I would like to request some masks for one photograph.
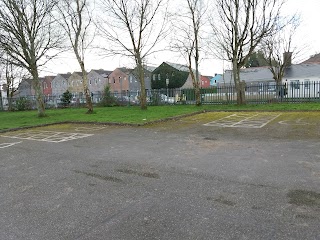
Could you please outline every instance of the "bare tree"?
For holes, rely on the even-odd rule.
[[[212,25],[213,33],[214,45],[218,53],[223,55],[222,57],[232,62],[233,75],[237,93],[237,104],[245,104],[245,90],[244,83],[240,81],[240,70],[245,64],[256,48],[264,38],[273,35],[276,30],[278,19],[280,15],[280,11],[284,3],[284,0],[217,0],[216,2],[217,18],[212,20],[211,25]]]
[[[294,44],[294,37],[300,24],[300,20],[299,16],[294,15],[290,20],[284,19],[279,19],[280,23],[279,22],[280,27],[279,31],[275,34],[266,38],[262,41],[262,45],[261,50],[263,51],[263,55],[276,82],[277,86],[280,86],[285,73],[286,68],[290,66],[293,59],[297,57],[301,52],[302,48],[300,48]],[[287,24],[283,24],[284,21]],[[286,25],[283,27],[281,26]]]
[[[141,89],[140,102],[141,109],[147,109],[146,94],[144,74],[144,64],[146,57],[155,52],[156,45],[166,36],[165,27],[165,22],[166,16],[162,19],[156,19],[158,14],[167,0],[105,0],[101,1],[102,11],[101,22],[98,22],[98,27],[100,30],[102,37],[108,41],[109,47],[106,49],[109,54],[118,54],[124,56],[131,57],[135,62]],[[159,25],[156,20],[161,20]]]
[[[93,107],[92,103],[91,96],[88,86],[88,75],[86,70],[84,61],[85,57],[85,53],[91,43],[88,39],[89,33],[89,28],[92,22],[92,18],[91,13],[89,7],[89,1],[85,0],[61,0],[58,6],[58,10],[61,16],[59,21],[61,25],[68,37],[73,51],[80,66],[82,74],[83,80],[83,89],[86,99],[87,113],[93,113]]]
[[[2,56],[1,60],[1,64],[2,68],[1,67],[1,72],[5,83],[3,84],[5,92],[6,92],[6,98],[8,105],[8,110],[10,111],[14,109],[12,104],[13,96],[14,98],[14,93],[18,91],[18,86],[22,79],[27,77],[28,76],[27,71],[21,67],[15,66],[12,62],[8,57],[9,56]]]
[[[179,12],[175,14],[178,17],[175,22],[174,27],[174,31],[173,49],[179,51],[187,61],[189,70],[191,76],[194,89],[195,89],[196,105],[201,105],[200,86],[199,68],[201,44],[200,43],[201,39],[201,35],[200,31],[204,24],[204,20],[207,6],[203,0],[184,0],[186,6],[184,7],[185,12],[179,8]],[[195,66],[195,72],[193,66],[193,62]]]
[[[53,27],[54,21],[52,20],[51,13],[55,4],[55,1],[47,0],[0,0],[0,49],[4,51],[9,58],[12,64],[19,67],[22,67],[28,71],[32,77],[33,87],[35,90],[38,113],[39,118],[45,116],[45,109],[42,94],[41,84],[39,80],[39,68],[54,56],[49,55],[48,51],[55,48],[60,44],[61,36],[55,32]]]

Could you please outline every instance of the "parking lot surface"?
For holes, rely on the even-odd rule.
[[[206,113],[177,120],[137,127],[65,124],[4,133],[0,134],[0,239],[130,239],[320,239],[320,113],[280,113],[275,114],[222,112],[218,113]]]

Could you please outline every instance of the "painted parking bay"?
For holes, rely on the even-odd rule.
[[[282,114],[277,113],[273,113],[267,112],[269,113],[236,113],[205,124],[203,125],[208,126],[227,127],[248,128],[261,128],[265,126],[269,123],[274,120]]]
[[[29,131],[20,132],[12,133],[13,132],[6,134],[2,135],[2,137],[18,139],[39,141],[56,143],[68,141],[87,137],[93,136],[93,134],[77,133],[51,131],[31,130]]]

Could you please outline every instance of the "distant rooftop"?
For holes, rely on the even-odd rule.
[[[144,66],[144,69],[150,72],[153,72],[156,68],[157,67],[151,66],[146,66],[148,65]]]
[[[66,73],[64,74],[57,74],[59,75],[66,79],[68,79],[71,75],[71,73]]]
[[[90,71],[95,71],[97,73],[101,75],[110,75],[113,71],[101,69],[93,69]]]
[[[164,62],[167,64],[180,71],[187,72],[189,72],[189,70],[188,66],[180,64],[168,62]]]
[[[284,78],[320,78],[320,61],[319,63],[301,64],[291,65],[293,66],[289,67],[286,69]]]
[[[312,56],[307,60],[301,63],[301,64],[305,64],[316,63],[320,64],[320,53],[318,54],[316,54]]]
[[[319,78],[320,80],[320,62],[319,64],[315,63],[311,64],[294,64],[289,67],[285,68],[285,73],[283,79],[285,80],[286,78],[291,79],[298,79]],[[240,69],[240,79],[246,81],[247,83],[250,82],[257,82],[262,81],[260,82],[269,81],[274,81],[273,76],[271,72],[268,67],[256,67],[252,68]],[[226,83],[233,82],[232,77],[232,72],[231,70],[227,70],[224,75],[224,79]]]

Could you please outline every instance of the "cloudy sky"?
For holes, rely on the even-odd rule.
[[[320,35],[319,18],[320,0],[288,0],[284,8],[284,13],[289,15],[296,13],[300,13],[302,22],[298,30],[295,42],[302,46],[307,46],[302,53],[295,61],[297,63],[307,59],[311,54],[320,53]],[[132,67],[132,62],[124,57],[114,57],[112,58],[100,57],[93,52],[88,52],[86,59],[86,67],[88,70],[93,69],[98,69],[113,70],[118,67]],[[79,71],[78,65],[74,58],[73,54],[64,54],[53,61],[42,71],[41,75],[53,75],[59,73],[64,73],[68,72]],[[215,59],[206,59],[201,61],[200,68],[201,73],[205,75],[213,75],[216,73],[222,73],[224,69],[229,68],[231,64]],[[157,66],[164,61],[177,62],[175,63],[186,64],[183,58],[174,55],[169,52],[165,52],[148,58],[148,64]]]

